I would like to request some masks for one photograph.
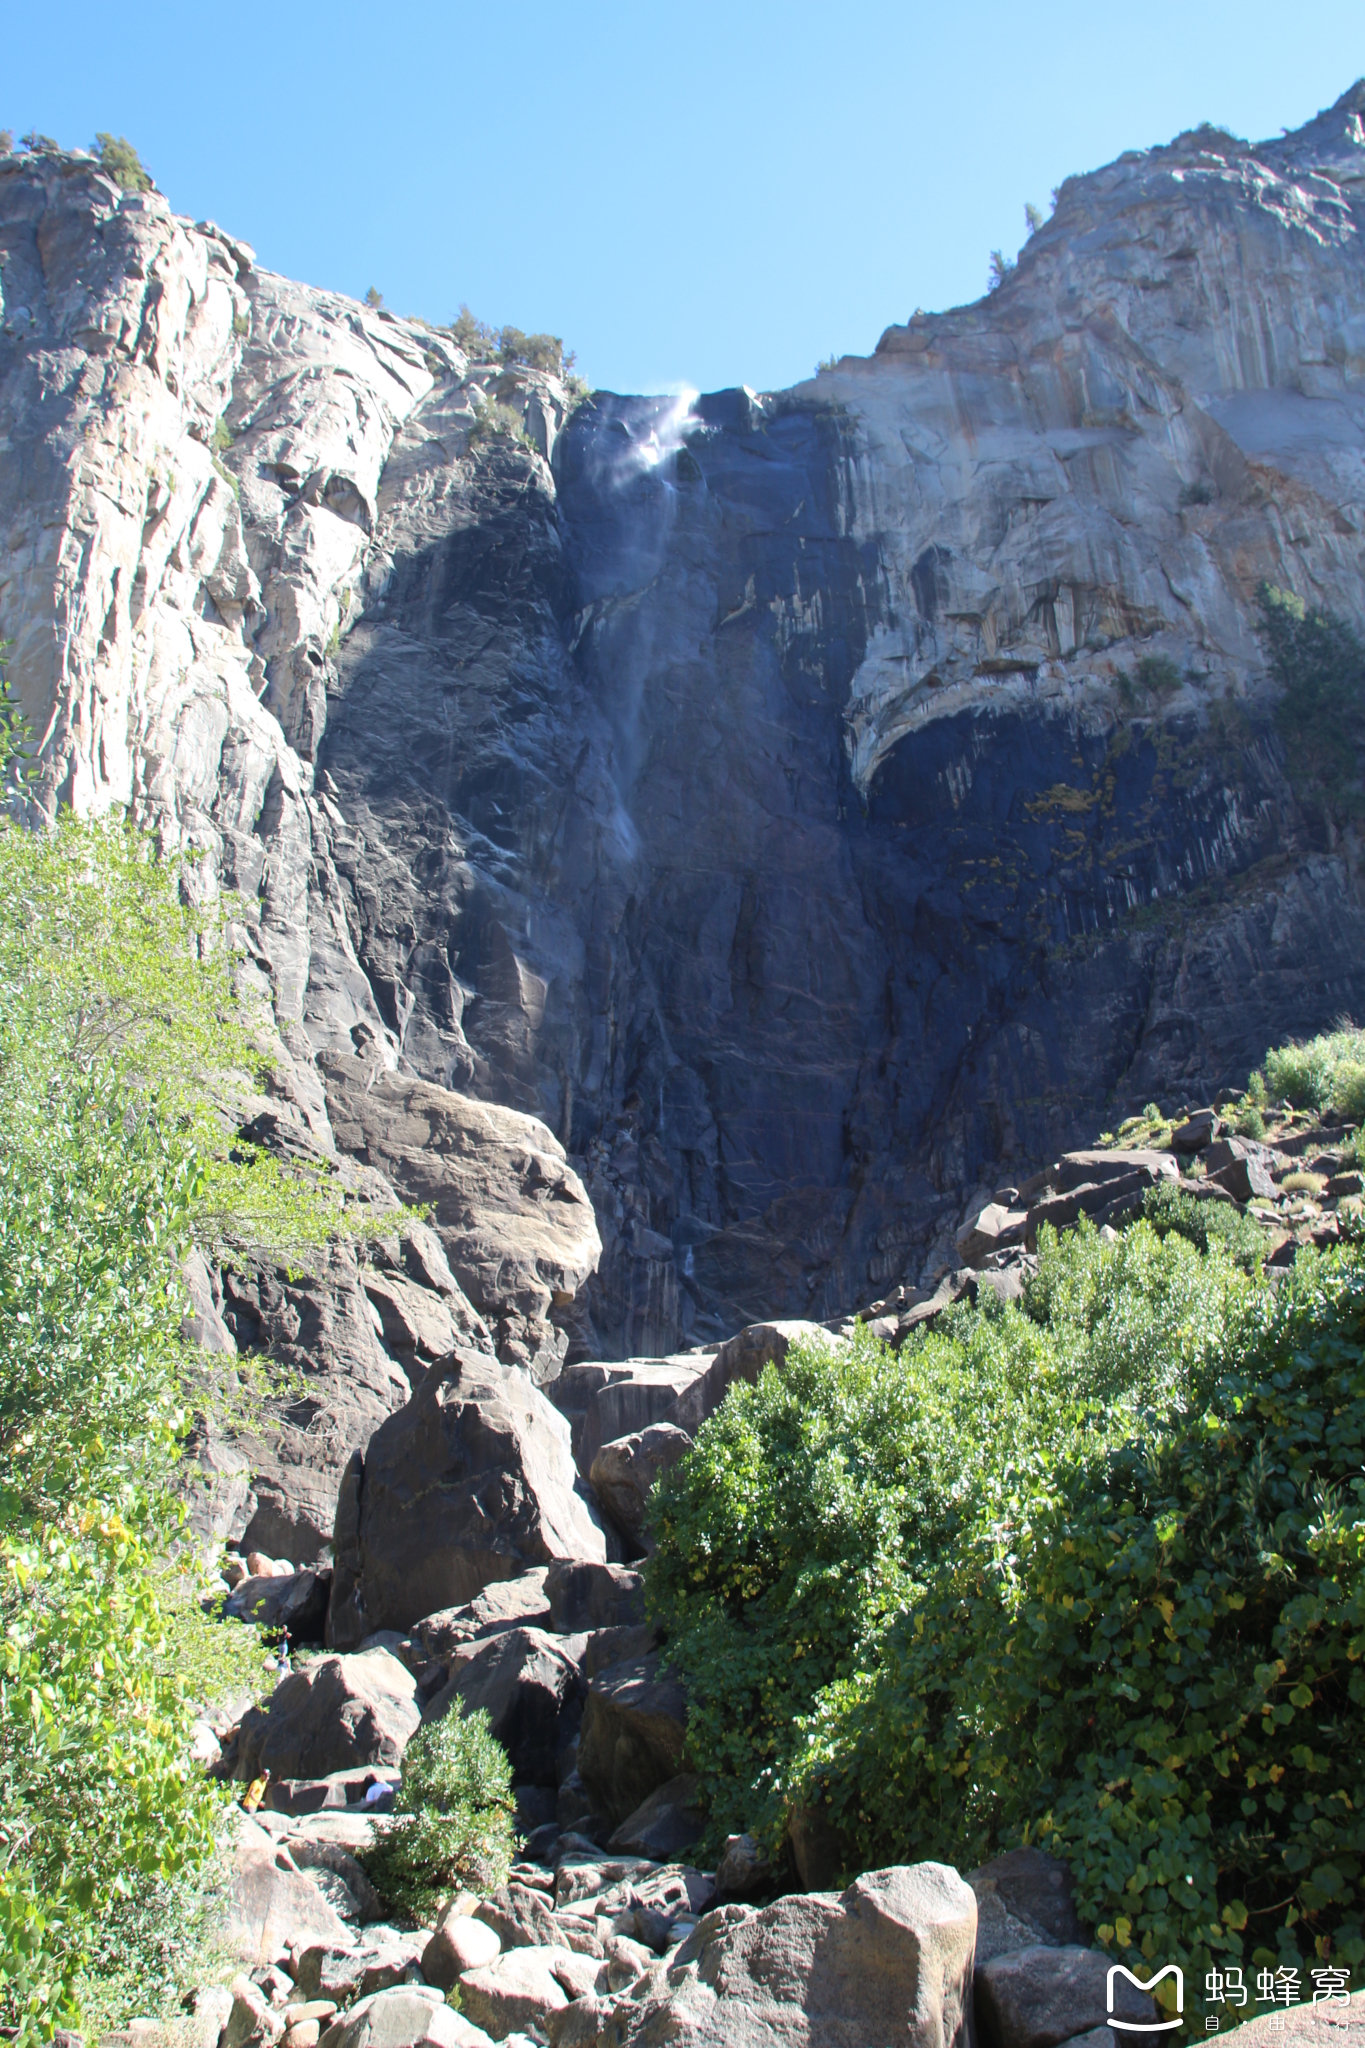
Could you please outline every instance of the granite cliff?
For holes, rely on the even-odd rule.
[[[457,1343],[552,1388],[565,1360],[666,1354],[772,1315],[826,1318],[952,1261],[957,1225],[996,1183],[1161,1093],[1204,1099],[1244,1075],[1268,1044],[1365,1008],[1365,914],[1355,840],[1333,833],[1287,777],[1255,615],[1263,580],[1364,624],[1365,85],[1300,131],[1260,145],[1205,128],[1067,183],[1013,271],[978,305],[912,320],[791,392],[575,399],[550,374],[470,361],[450,335],[263,272],[244,243],[117,186],[85,155],[0,158],[0,621],[12,683],[43,743],[38,805],[128,806],[171,847],[196,852],[195,886],[241,892],[250,975],[271,1012],[279,1066],[260,1134],[356,1160],[374,1200],[430,1203],[430,1222],[311,1277],[195,1275],[198,1335],[285,1359],[303,1375],[255,1449],[202,1442],[218,1526],[273,1554],[318,1555],[348,1459]],[[513,409],[521,433],[488,432],[490,401]]]

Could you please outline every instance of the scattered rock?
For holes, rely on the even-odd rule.
[[[752,1835],[744,1833],[728,1836],[714,1876],[719,1899],[746,1899],[763,1890],[773,1882],[772,1864],[766,1853]]]
[[[732,1904],[707,1915],[678,1951],[657,1991],[617,2008],[620,2048],[654,2048],[683,2038],[690,2048],[772,2048],[775,2043],[818,2042],[834,2048],[951,2048],[968,2042],[976,1915],[974,1894],[956,1873],[942,1864],[923,1864],[866,1873],[842,1894],[792,1895],[758,1911]]]
[[[1066,1946],[1084,1945],[1088,1933],[1075,1908],[1070,1870],[1064,1861],[1034,1847],[1008,1851],[967,1874],[966,1880],[972,1887],[980,1906],[983,1897],[995,1895],[1015,1919],[1039,1931],[1035,1938]]]
[[[426,1935],[389,1928],[372,1931],[366,1940],[346,1946],[318,1942],[295,1951],[294,1997],[307,2001],[331,2000],[339,2007],[348,2006],[354,1999],[402,1982],[406,1973],[419,1963],[426,1944]]]
[[[460,2025],[460,2017],[446,2005],[440,1990],[415,1984],[383,1989],[362,1999],[331,2026],[322,2038],[329,2048],[476,2048]]]
[[[463,1972],[488,1965],[500,1953],[502,1945],[498,1935],[487,1921],[447,1910],[441,1917],[421,1956],[422,1973],[429,1983],[450,1992]]]
[[[474,1910],[472,1917],[487,1927],[497,1936],[502,1950],[527,1946],[540,1947],[556,1945],[558,1933],[550,1905],[540,1891],[518,1883],[509,1883],[481,1901]]]
[[[557,1974],[573,1953],[557,1946],[519,1946],[498,1957],[494,1962],[465,1973],[460,1980],[461,2008],[475,2024],[480,2025],[496,2041],[523,2027],[544,2027],[549,2016],[571,2002]]]
[[[263,1991],[246,1975],[238,1975],[231,1984],[231,2007],[219,2048],[258,2048],[258,2044],[272,2043],[278,2040],[284,2029],[283,2016],[271,2006]]]
[[[641,1626],[645,1623],[644,1582],[640,1573],[622,1565],[592,1561],[563,1561],[548,1567],[545,1589],[550,1603],[552,1629],[564,1634],[608,1628]]]
[[[294,1573],[243,1578],[225,1603],[224,1612],[230,1618],[249,1621],[269,1630],[286,1630],[293,1641],[303,1643],[322,1643],[332,1580],[332,1570],[322,1567]]]
[[[754,1384],[768,1363],[782,1364],[792,1343],[805,1340],[827,1348],[834,1341],[820,1324],[798,1320],[756,1323],[749,1326],[721,1345],[705,1370],[685,1391],[679,1394],[665,1419],[694,1438],[703,1421],[719,1407],[730,1386],[738,1381]]]
[[[432,1660],[447,1661],[458,1647],[515,1626],[551,1628],[550,1602],[544,1588],[548,1567],[538,1566],[515,1577],[490,1583],[470,1602],[426,1616],[411,1627],[411,1638]]]
[[[232,1953],[255,1964],[268,1964],[284,1956],[290,1943],[302,1936],[348,1948],[354,1937],[308,1876],[299,1870],[289,1851],[249,1817],[243,1817],[239,1825],[235,1849],[226,1939]]]

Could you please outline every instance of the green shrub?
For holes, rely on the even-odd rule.
[[[132,193],[143,192],[153,188],[153,180],[132,144],[125,137],[116,137],[104,131],[96,135],[94,148],[101,165],[125,191]]]
[[[1141,1213],[1161,1237],[1174,1231],[1205,1252],[1216,1241],[1236,1263],[1250,1271],[1264,1256],[1265,1238],[1260,1226],[1230,1203],[1195,1197],[1165,1181],[1145,1191]]]
[[[1365,1032],[1344,1020],[1336,1030],[1303,1042],[1293,1042],[1268,1051],[1264,1063],[1265,1084],[1271,1098],[1288,1101],[1294,1108],[1333,1109],[1352,1116],[1365,1093]]]
[[[501,437],[510,439],[520,446],[529,448],[531,444],[525,430],[521,414],[503,402],[489,400],[484,403],[469,431],[469,445],[473,448]]]
[[[1365,1819],[1359,1800],[1359,1729],[1365,1708],[1365,1269],[1356,1251],[1302,1255],[1276,1299],[1262,1293],[1259,1326],[1223,1346],[1226,1368],[1200,1401],[1171,1403],[1116,1444],[1074,1434],[1047,1463],[1018,1459],[996,1513],[966,1533],[861,1670],[820,1697],[791,1776],[792,1797],[827,1802],[855,1866],[933,1856],[963,1864],[1031,1839],[1070,1861],[1079,1908],[1119,1959],[1173,1958],[1198,1971],[1216,1957],[1262,1963],[1360,1962]]]
[[[1291,780],[1302,795],[1311,795],[1339,819],[1365,816],[1365,788],[1361,778],[1362,750],[1365,745],[1365,647],[1347,622],[1331,614],[1309,610],[1301,599],[1268,584],[1260,589],[1261,632],[1272,676],[1283,691],[1274,715],[1285,746]]]
[[[1014,1464],[1047,1466],[1072,1439],[1120,1437],[1146,1403],[1187,1395],[1254,1315],[1263,1289],[1216,1244],[1205,1258],[1186,1239],[1139,1225],[1107,1245],[1088,1224],[1062,1238],[1046,1228],[1023,1310],[984,1293],[979,1308],[958,1307],[893,1355],[860,1328],[848,1346],[797,1345],[753,1387],[736,1387],[650,1500],[657,1553],[645,1571],[651,1608],[669,1632],[670,1656],[690,1685],[689,1748],[707,1784],[713,1835],[748,1826],[774,1837],[783,1823],[788,1769],[800,1722],[823,1688],[863,1667],[879,1634],[971,1530],[999,1513]]]
[[[1170,695],[1180,688],[1183,680],[1181,672],[1172,660],[1163,656],[1145,656],[1138,661],[1135,672],[1136,681],[1141,690],[1158,697]]]
[[[1203,478],[1182,486],[1178,499],[1179,506],[1183,508],[1207,506],[1215,501],[1217,494],[1211,483]]]
[[[405,1751],[393,1816],[382,1821],[375,1845],[364,1857],[367,1870],[380,1895],[399,1913],[420,1921],[451,1893],[465,1887],[486,1893],[504,1883],[513,1856],[512,1772],[506,1753],[492,1736],[488,1714],[481,1709],[465,1717],[457,1704],[441,1719],[418,1730]]]
[[[1266,1125],[1261,1106],[1254,1101],[1244,1098],[1243,1102],[1235,1107],[1233,1125],[1236,1134],[1259,1141],[1265,1137]]]

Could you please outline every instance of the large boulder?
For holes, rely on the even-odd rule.
[[[412,1640],[432,1660],[448,1661],[458,1648],[513,1627],[550,1628],[551,1609],[545,1586],[547,1567],[539,1566],[514,1578],[491,1582],[473,1601],[426,1616],[409,1630]]]
[[[641,1573],[621,1565],[591,1561],[559,1561],[548,1568],[544,1588],[550,1603],[552,1629],[567,1634],[600,1629],[637,1627],[645,1622],[644,1583]]]
[[[482,1709],[488,1713],[494,1737],[506,1750],[518,1783],[555,1786],[559,1755],[571,1740],[587,1685],[574,1651],[586,1647],[582,1637],[560,1638],[533,1628],[511,1628],[461,1652],[448,1683],[427,1708],[425,1719],[438,1720],[451,1710],[470,1712]]]
[[[362,1459],[355,1459],[338,1499],[334,1546],[336,1565],[327,1639],[347,1648],[375,1630],[408,1628],[425,1616],[472,1601],[487,1585],[557,1559],[606,1560],[603,1530],[577,1491],[566,1420],[524,1375],[470,1351],[458,1351],[431,1372],[407,1404],[374,1434]]]
[[[792,1343],[807,1342],[828,1348],[836,1342],[820,1324],[798,1320],[759,1323],[748,1326],[720,1346],[704,1372],[677,1397],[665,1418],[693,1437],[705,1419],[719,1407],[731,1385],[738,1381],[754,1384],[768,1363],[782,1364]]]
[[[970,2039],[972,1968],[976,1915],[974,1895],[955,1870],[931,1863],[866,1872],[841,1894],[790,1895],[757,1912],[734,1904],[708,1914],[677,1952],[661,1991],[618,2009],[620,2048],[658,2048],[685,2038],[689,2048],[796,2048],[963,2048]]]
[[[669,1416],[677,1400],[704,1375],[714,1355],[714,1349],[659,1358],[580,1362],[567,1366],[553,1388],[552,1398],[571,1423],[575,1459],[581,1474],[588,1475],[598,1451],[605,1443],[645,1430]]]
[[[602,1508],[636,1552],[650,1553],[654,1546],[645,1528],[646,1503],[659,1477],[681,1459],[692,1447],[692,1437],[674,1424],[662,1422],[603,1445],[591,1461],[590,1479]]]
[[[1034,1930],[1020,1948],[1041,1942],[1067,1946],[1084,1945],[1088,1934],[1075,1907],[1070,1869],[1064,1861],[1034,1847],[1008,1851],[967,1874],[966,1879],[977,1896],[979,1917],[983,1900],[994,1896],[1016,1921]]]
[[[1105,2025],[1111,2010],[1117,2019],[1149,2027],[1156,2017],[1154,2001],[1121,1976],[1115,1980],[1110,2007],[1109,1956],[1080,1946],[1036,1945],[997,1956],[981,1965],[976,1978],[976,2014],[986,2048],[1049,2048]]]
[[[224,1941],[230,1953],[254,1965],[269,1965],[284,1955],[291,1942],[310,1939],[347,1948],[355,1939],[310,1878],[299,1869],[288,1849],[248,1817],[243,1817],[237,1831]]]
[[[495,1103],[476,1101],[409,1075],[376,1070],[363,1060],[330,1053],[322,1062],[332,1125],[340,1148],[382,1172],[406,1202],[429,1206],[431,1222],[460,1288],[495,1332],[499,1357],[545,1381],[558,1376],[567,1342],[550,1321],[552,1307],[565,1307],[597,1267],[602,1248],[591,1202],[558,1141],[539,1119]]]
[[[286,1631],[295,1642],[322,1642],[330,1596],[332,1574],[329,1568],[306,1569],[299,1572],[268,1576],[249,1576],[234,1588],[223,1608],[229,1618],[247,1621],[270,1631]]]
[[[578,1960],[569,1950],[554,1946],[513,1948],[483,1967],[464,1973],[460,1980],[461,2009],[494,2040],[500,2040],[517,2031],[534,2026],[543,2030],[548,2016],[564,2007],[580,1994]]]
[[[416,1681],[405,1665],[383,1648],[352,1655],[335,1655],[317,1659],[284,1679],[270,1699],[263,1722],[254,1726],[250,1752],[240,1757],[236,1775],[249,1778],[264,1770],[279,1779],[314,1779],[363,1766],[396,1766],[420,1721]]]
[[[684,1773],[660,1786],[616,1828],[607,1845],[610,1849],[667,1863],[700,1839],[705,1823],[700,1798],[700,1778]]]
[[[591,1680],[580,1732],[577,1769],[588,1792],[615,1826],[624,1822],[656,1789],[682,1773],[685,1758],[687,1698],[682,1684],[665,1669],[659,1653],[610,1666]]]
[[[363,1999],[330,2028],[324,2037],[331,2048],[472,2048],[473,2038],[457,2013],[446,2005],[441,1990],[416,1984],[390,1987]]]

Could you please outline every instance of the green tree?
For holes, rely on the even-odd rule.
[[[132,193],[143,192],[153,188],[153,180],[133,145],[124,136],[117,137],[102,131],[96,135],[94,148],[102,167],[112,175],[123,190]]]
[[[242,1098],[267,1072],[260,1025],[238,997],[224,906],[192,907],[200,879],[122,821],[60,820],[34,831],[0,812],[0,2021],[28,2040],[76,2018],[81,1959],[159,1888],[182,1886],[215,1855],[223,1797],[188,1760],[191,1725],[212,1669],[185,1670],[179,1654],[195,1591],[176,1546],[182,1519],[174,1476],[192,1400],[206,1395],[180,1339],[185,1254],[196,1244],[212,1258],[261,1255],[292,1263],[350,1224],[334,1180],[245,1143],[237,1129]],[[19,722],[12,706],[0,708],[0,766],[11,796],[23,794]],[[239,1680],[242,1660],[223,1629],[224,1680]]]

